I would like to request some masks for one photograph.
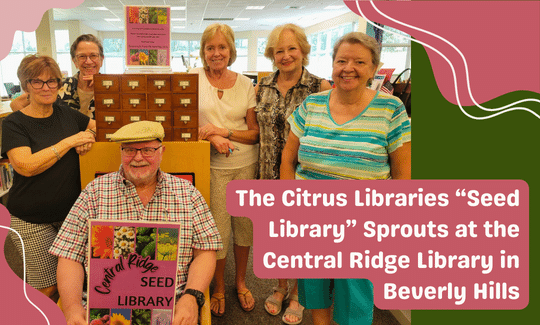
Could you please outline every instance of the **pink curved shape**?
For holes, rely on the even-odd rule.
[[[0,44],[0,60],[7,56],[11,48],[15,31],[19,30],[28,32],[36,30],[39,25],[43,15],[48,9],[55,8],[74,8],[81,4],[84,0],[54,0],[46,1],[24,0],[18,1],[2,1],[0,7],[2,14],[2,19],[0,19]]]
[[[2,294],[0,294],[0,313],[2,316],[0,323],[7,324],[60,325],[66,324],[66,321],[61,311],[55,303],[40,292],[26,284],[12,271],[7,262],[3,253],[0,256],[0,282]],[[4,227],[0,227],[0,243],[3,249],[9,231],[4,228],[10,226],[10,214],[4,206],[0,204],[0,225]],[[28,297],[46,316],[39,312],[27,299],[24,294],[23,285],[26,285],[26,290]]]
[[[390,17],[441,36],[459,48],[467,60],[472,93],[477,102],[481,103],[513,91],[526,90],[540,93],[540,81],[538,77],[540,70],[540,1],[423,1],[397,2],[375,1],[377,8]],[[460,100],[463,105],[473,105],[467,90],[463,61],[456,51],[442,41],[414,30],[399,26],[378,14],[368,1],[359,1],[360,7],[368,19],[402,30],[437,49],[450,59],[456,70]],[[456,104],[454,84],[451,70],[446,61],[433,51],[427,49],[437,84],[443,96],[449,101]],[[355,0],[344,0],[345,4],[354,12],[358,14]]]

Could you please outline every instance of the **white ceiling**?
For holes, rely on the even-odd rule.
[[[343,0],[86,0],[79,6],[72,9],[54,9],[54,20],[80,20],[86,25],[98,31],[124,31],[124,5],[145,6],[160,6],[167,5],[173,7],[185,7],[185,10],[171,10],[171,32],[186,33],[202,33],[209,24],[216,22],[228,24],[235,31],[270,30],[277,25],[288,23],[296,23],[304,28],[338,16],[351,11],[344,4]],[[263,10],[247,10],[247,6],[264,6]],[[104,7],[108,10],[91,10],[90,7]],[[324,9],[329,6],[341,6],[337,9]],[[249,18],[249,20],[231,20],[239,18]],[[104,19],[120,19],[120,21],[108,21]]]

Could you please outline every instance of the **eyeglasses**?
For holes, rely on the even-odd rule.
[[[127,147],[121,147],[122,152],[123,152],[126,157],[132,157],[136,155],[138,151],[140,151],[143,157],[152,157],[158,149],[162,147],[163,146],[160,146],[155,148],[151,147],[144,147],[139,149],[135,148]]]
[[[87,61],[88,58],[95,62],[100,58],[100,55],[95,53],[88,55],[76,55],[76,57],[79,63],[83,63]]]
[[[61,79],[53,78],[55,79],[50,79],[46,81],[45,81],[38,79],[29,79],[28,81],[32,87],[32,88],[37,89],[42,89],[45,83],[50,89],[54,89],[58,88],[60,80]]]

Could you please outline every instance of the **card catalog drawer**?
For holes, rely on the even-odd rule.
[[[103,93],[107,92],[110,93],[114,92],[118,93],[120,90],[120,75],[107,75],[97,74],[93,76],[94,82],[94,93]]]
[[[198,100],[196,92],[195,94],[173,94],[172,97],[172,106],[173,110],[178,110],[176,109],[184,110],[186,109],[197,110],[198,106]]]
[[[157,111],[151,110],[153,111],[148,111],[146,112],[148,121],[153,121],[161,123],[164,128],[172,128],[173,125],[172,116],[172,112],[170,111]],[[172,129],[171,130],[171,139],[172,137]]]
[[[122,110],[146,110],[146,94],[122,94]]]
[[[171,75],[148,75],[147,78],[147,88],[149,93],[152,92],[171,92]]]
[[[196,128],[176,128],[176,126],[173,130],[173,141],[198,141],[197,137],[198,135],[198,129]]]
[[[97,110],[101,109],[108,110],[118,110],[121,108],[120,101],[120,94],[116,93],[95,93],[95,101],[94,99],[96,111]]]
[[[176,110],[173,113],[174,118],[173,125],[174,127],[189,128],[197,128],[199,127],[198,122],[198,111]]]
[[[119,128],[123,125],[122,122],[122,113],[119,111],[96,111],[95,114],[96,119],[96,123],[98,130],[101,128]]]
[[[96,141],[101,142],[108,142],[110,141],[110,137],[119,129],[111,129],[107,128],[99,129],[98,127],[97,132]]]
[[[123,93],[126,92],[146,92],[147,87],[146,82],[146,75],[122,75],[121,82],[121,90]]]
[[[148,103],[148,109],[151,110],[171,110],[171,105],[172,95],[169,93],[148,93],[147,97]]]
[[[172,92],[189,93],[196,93],[198,89],[198,74],[188,74],[183,73],[179,74],[173,74],[172,81]]]
[[[146,120],[146,111],[122,111],[122,119],[123,125],[129,124],[129,123],[141,121]]]

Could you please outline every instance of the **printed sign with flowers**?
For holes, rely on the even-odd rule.
[[[128,66],[138,66],[143,65],[152,67],[165,66],[170,66],[170,45],[171,39],[170,6],[156,6],[152,7],[144,6],[125,6],[126,62]],[[134,69],[139,67],[130,67]]]
[[[149,222],[105,220],[90,220],[89,225],[90,234],[88,288],[88,318],[91,325],[127,324],[170,324],[174,311],[177,276],[178,246],[180,225],[176,224],[155,223]]]

